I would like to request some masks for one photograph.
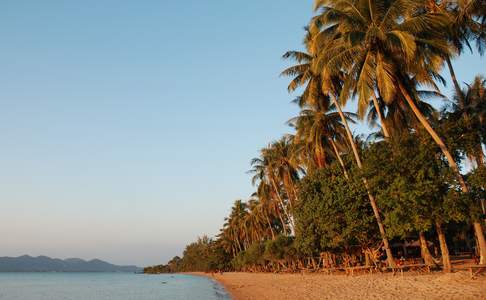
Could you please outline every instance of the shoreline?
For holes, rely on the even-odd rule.
[[[195,272],[183,272],[179,274],[183,274],[190,275],[194,276],[205,277],[217,282],[219,284],[224,287],[225,290],[232,300],[245,299],[235,294],[233,288],[221,278],[217,278],[216,275],[222,276],[216,273]]]
[[[237,273],[229,272],[221,274],[217,273],[189,272],[184,274],[199,276],[203,276],[216,281],[222,285],[230,296],[235,300],[262,299],[274,300],[287,299],[486,299],[486,276],[482,275],[472,280],[467,272],[448,273],[434,273],[421,275],[410,273],[395,277],[391,274],[372,274],[352,276],[341,275],[311,274],[285,274],[263,273]]]

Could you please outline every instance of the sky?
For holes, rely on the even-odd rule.
[[[43,255],[58,257],[100,258],[118,264],[136,264],[140,266],[163,263],[183,250],[185,245],[199,236],[216,234],[235,199],[247,199],[253,191],[248,172],[250,159],[258,155],[258,150],[290,130],[284,123],[298,112],[286,90],[288,79],[279,77],[279,73],[289,64],[280,58],[286,50],[301,48],[304,26],[312,15],[312,0],[252,0],[243,2],[215,0],[140,0],[30,1],[3,1],[0,7],[0,213],[0,256]],[[486,66],[486,60],[468,54],[454,62],[459,80],[469,81]],[[364,125],[354,127],[356,133],[368,132]],[[450,84],[443,92],[449,96],[452,89]]]

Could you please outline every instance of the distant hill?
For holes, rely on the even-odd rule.
[[[77,258],[71,258],[63,260],[59,259],[55,259],[45,256],[32,257],[28,255],[17,257],[0,257],[0,272],[140,272],[143,270],[136,266],[118,266],[96,259],[87,261]]]

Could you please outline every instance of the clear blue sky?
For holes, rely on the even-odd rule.
[[[101,258],[115,263],[143,265],[161,263],[181,252],[185,244],[203,234],[216,235],[233,201],[238,198],[246,198],[253,192],[247,172],[250,159],[258,154],[258,149],[289,130],[284,123],[297,112],[286,90],[287,79],[277,76],[287,64],[279,58],[288,49],[300,48],[304,26],[312,14],[312,0],[258,0],[241,2],[216,0],[162,1],[95,0],[75,1],[37,1],[15,0],[2,3],[0,11],[0,167],[0,256],[15,256],[25,254],[61,257]],[[468,81],[485,67],[485,60],[468,56],[456,63],[459,79]]]

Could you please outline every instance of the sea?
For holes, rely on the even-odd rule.
[[[180,274],[147,275],[143,274],[117,273],[0,273],[0,300],[110,300],[114,299],[121,300],[159,300],[163,299],[186,300],[219,300],[231,298],[224,288],[217,282],[205,277]]]

